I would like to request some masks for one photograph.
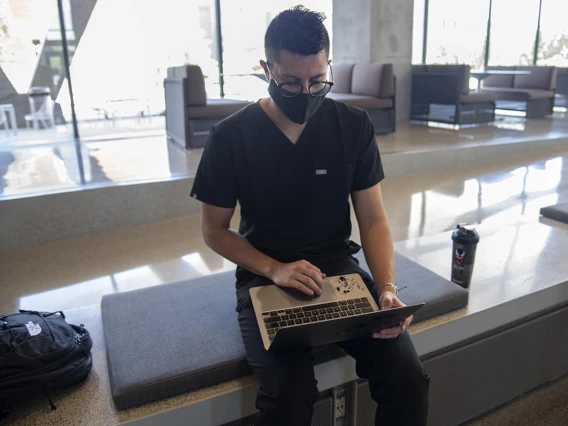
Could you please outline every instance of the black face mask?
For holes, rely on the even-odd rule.
[[[315,97],[305,93],[301,93],[293,97],[284,97],[274,79],[270,79],[268,90],[269,94],[285,116],[292,121],[298,124],[304,124],[309,120],[321,105],[325,98],[325,96]]]

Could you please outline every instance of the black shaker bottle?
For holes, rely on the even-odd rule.
[[[467,289],[470,284],[475,258],[477,244],[479,241],[479,236],[475,229],[468,228],[463,224],[458,224],[452,235],[453,244],[452,259],[452,264],[451,281]]]

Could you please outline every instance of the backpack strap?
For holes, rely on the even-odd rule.
[[[49,391],[49,389],[51,385],[51,383],[49,383],[43,387],[43,390],[45,394],[48,399],[51,409],[54,410],[57,408],[53,401],[52,400]]]
[[[46,318],[52,315],[59,314],[60,314],[63,319],[65,319],[66,318],[63,312],[64,311],[56,311],[54,312],[43,314],[43,317]]]

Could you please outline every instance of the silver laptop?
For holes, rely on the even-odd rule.
[[[315,346],[363,337],[369,337],[371,333],[380,329],[396,326],[423,306],[421,304],[381,311],[377,305],[359,274],[345,274],[324,279],[322,295],[315,298],[306,295],[298,290],[271,285],[250,288],[251,298],[265,348],[269,350],[281,347],[300,346]]]

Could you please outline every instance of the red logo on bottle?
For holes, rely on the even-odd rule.
[[[458,248],[455,253],[456,259],[456,263],[461,266],[463,266],[465,263],[465,250],[460,248]]]

